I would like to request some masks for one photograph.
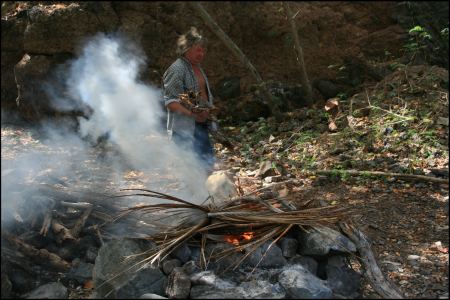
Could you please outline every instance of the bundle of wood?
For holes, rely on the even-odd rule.
[[[185,93],[179,95],[179,98],[183,106],[194,113],[199,112],[206,110],[209,112],[211,121],[212,120],[216,120],[217,119],[216,115],[218,111],[218,110],[215,106],[210,104],[209,102],[204,100],[200,97],[200,93],[198,91],[197,93],[191,90],[190,90]]]

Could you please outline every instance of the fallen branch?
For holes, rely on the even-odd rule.
[[[75,239],[72,235],[69,229],[68,229],[63,225],[56,220],[54,218],[51,223],[52,225],[51,224],[52,229],[56,236],[55,238],[58,244],[63,243],[61,242],[68,239],[71,240],[75,240]]]
[[[40,233],[41,235],[46,236],[49,229],[51,225],[52,221],[52,211],[50,210],[48,211],[47,211],[45,216],[44,219],[43,224],[41,228]]]
[[[41,264],[49,264],[50,266],[60,270],[68,271],[72,265],[63,259],[59,256],[44,249],[38,249],[24,242],[8,233],[2,232],[2,237],[9,241],[18,251],[23,253],[23,254],[32,258],[37,262]]]
[[[91,204],[90,204],[77,221],[73,227],[69,230],[72,237],[77,238],[83,228],[87,218],[88,218],[93,209],[93,205]],[[90,203],[85,203],[88,204]]]
[[[400,178],[406,180],[429,181],[439,183],[444,183],[448,184],[448,179],[439,178],[423,175],[406,174],[398,173],[394,173],[378,171],[368,171],[346,170],[320,170],[315,172],[318,174],[325,175],[329,175],[346,174],[354,176],[380,176]]]
[[[364,267],[366,276],[374,290],[382,297],[388,299],[402,299],[404,298],[396,286],[385,278],[377,263],[374,255],[371,249],[370,243],[367,237],[359,230],[349,224],[340,222],[339,225],[341,229],[350,239],[355,245],[360,255],[358,258],[362,266]]]

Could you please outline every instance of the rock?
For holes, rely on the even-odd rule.
[[[97,254],[99,249],[96,247],[91,246],[86,250],[85,259],[87,262],[91,263],[95,263],[95,258],[96,260]]]
[[[265,243],[250,254],[243,262],[243,264],[253,267],[258,266],[258,267],[269,268],[284,266],[286,263],[286,259],[283,257],[281,249],[274,243],[268,251],[268,248],[272,241],[268,241]]]
[[[149,293],[153,293],[161,295],[164,294],[164,284],[167,278],[161,271],[160,269],[156,267],[151,266],[140,270],[132,274],[125,284],[120,287],[116,289],[116,298],[121,299],[131,299],[136,298],[143,294]]]
[[[77,266],[73,266],[69,271],[67,274],[67,278],[76,280],[79,284],[82,284],[87,280],[92,278],[94,265],[90,263],[80,262]]]
[[[68,297],[68,291],[66,287],[59,282],[54,282],[46,284],[45,284],[22,296],[23,298],[30,299],[67,299]]]
[[[184,299],[188,297],[190,293],[191,283],[189,276],[185,273],[182,268],[177,267],[173,271],[168,278],[168,283],[166,289],[166,294],[169,298],[174,299]]]
[[[194,261],[192,260],[185,263],[182,268],[186,274],[190,275],[196,272],[200,272],[201,270],[197,263]]]
[[[197,285],[205,285],[216,288],[221,290],[232,289],[236,287],[236,284],[233,283],[220,278],[212,271],[202,271],[202,272],[191,275],[190,278],[192,284]]]
[[[137,262],[139,258],[124,261],[124,257],[134,254],[141,253],[148,250],[154,244],[133,239],[119,239],[109,241],[100,248],[95,263],[93,273],[93,278],[96,296],[102,298],[111,292],[111,290],[115,290],[127,284],[130,280],[136,276],[134,272],[138,268],[136,267],[130,269],[130,267]],[[138,297],[146,292],[152,292],[150,291],[143,291],[134,297]],[[163,277],[165,275],[160,271],[159,271]]]
[[[332,250],[336,252],[346,253],[351,252],[356,252],[356,246],[347,238],[335,230],[327,227],[315,227],[308,232],[302,232],[299,239],[300,249],[300,254],[305,255],[326,255]]]
[[[296,299],[331,299],[332,293],[331,289],[327,287],[324,283],[324,281],[313,275],[299,264],[294,267],[290,266],[280,273],[279,278],[279,282],[286,291],[288,297]]]
[[[193,286],[190,291],[190,295],[189,298],[192,299],[242,299],[242,295],[238,292],[237,292],[232,289],[221,290],[219,289],[213,289],[209,286],[201,285],[197,285],[199,286]]]
[[[29,22],[25,31],[24,38],[24,50],[28,53],[40,53],[48,55],[58,53],[75,53],[77,45],[83,37],[92,35],[99,31],[99,25],[103,32],[116,29],[119,22],[119,20],[110,3],[106,3],[87,4],[89,3],[82,4],[72,3],[60,9],[50,10],[44,6],[34,6],[28,11]],[[73,24],[78,23],[77,30],[73,30]]]
[[[296,255],[288,260],[288,264],[293,265],[299,264],[310,272],[311,274],[316,275],[317,273],[318,267],[318,263],[314,258],[307,256]]]
[[[335,97],[341,90],[337,85],[332,82],[328,80],[323,79],[319,79],[319,80],[314,81],[313,86],[327,99]]]
[[[410,261],[418,261],[421,257],[418,255],[408,255],[407,260]]]
[[[174,269],[174,268],[182,266],[181,265],[181,261],[177,259],[169,259],[171,260],[166,260],[162,263],[162,267],[163,271],[166,275],[169,275]]]
[[[243,254],[238,252],[233,252],[232,254],[225,257],[219,260],[211,259],[208,269],[218,271],[216,272],[223,271],[231,266],[237,262],[242,258]],[[233,245],[226,243],[207,243],[205,250],[205,257],[209,257],[213,254],[219,253],[234,247]]]
[[[222,201],[225,201],[237,195],[237,191],[235,186],[228,176],[225,171],[218,171],[209,176],[206,182],[206,188],[210,195],[214,198],[214,202],[219,203]]]
[[[251,280],[253,281],[242,282],[234,291],[240,294],[242,299],[285,299],[286,293],[279,283],[273,284],[267,281],[263,280]]]
[[[327,285],[333,292],[338,294],[347,298],[358,298],[359,294],[358,291],[361,286],[361,275],[349,267],[346,261],[346,257],[339,255],[328,257],[328,263],[326,267]]]
[[[225,100],[231,98],[235,98],[240,96],[240,78],[238,77],[226,77],[219,81],[219,82],[216,87],[216,95],[222,99]]]
[[[283,256],[287,258],[288,258],[292,257],[296,255],[298,246],[298,242],[296,239],[292,238],[287,238],[283,237],[281,240],[280,245],[282,252]]]
[[[1,274],[1,298],[3,299],[10,298],[10,294],[12,289],[12,284],[7,275],[8,274],[2,273]]]
[[[168,299],[168,298],[155,294],[151,293],[147,293],[142,295],[137,299]]]
[[[185,262],[189,261],[191,254],[191,250],[188,245],[184,244],[182,244],[173,251],[171,255],[177,259],[182,263],[187,263]]]
[[[266,161],[268,160],[261,162],[258,170],[256,174],[256,176],[259,176],[263,178],[268,176],[272,176],[276,175],[275,169],[273,168],[272,163],[271,161]]]

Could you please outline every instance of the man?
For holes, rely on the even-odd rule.
[[[214,163],[214,151],[209,139],[208,128],[215,125],[209,120],[210,116],[208,110],[193,111],[186,107],[181,102],[180,95],[186,94],[190,91],[194,93],[200,100],[212,106],[213,102],[213,98],[206,75],[200,65],[203,60],[206,53],[205,40],[198,32],[194,26],[188,32],[180,36],[177,42],[177,53],[180,57],[167,69],[163,76],[163,85],[164,103],[168,111],[167,120],[167,128],[169,137],[179,145],[188,149],[193,149],[195,152],[204,163],[207,170],[212,171]]]

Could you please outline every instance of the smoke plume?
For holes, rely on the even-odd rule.
[[[87,118],[79,117],[78,132],[71,132],[59,124],[41,124],[41,133],[45,132],[45,140],[40,141],[48,148],[21,154],[4,162],[2,153],[2,206],[18,195],[17,180],[22,179],[22,185],[28,187],[28,195],[21,189],[20,198],[39,198],[39,187],[30,183],[41,185],[51,178],[67,185],[79,185],[73,178],[81,174],[90,182],[114,181],[115,188],[128,188],[122,177],[124,171],[131,170],[173,178],[179,182],[177,189],[164,188],[164,182],[159,178],[154,178],[154,182],[148,182],[147,188],[159,190],[197,204],[203,203],[208,195],[205,186],[207,175],[195,155],[179,148],[172,142],[168,140],[160,122],[166,112],[161,109],[162,95],[159,88],[140,81],[139,76],[142,70],[147,67],[145,58],[138,46],[121,37],[99,34],[86,43],[77,58],[70,63],[68,71],[62,79],[67,89],[62,97],[53,91],[49,93],[55,95],[53,102],[54,107],[68,107],[73,110],[75,105],[84,104],[78,109],[82,111],[88,106],[90,113]],[[92,158],[92,147],[85,140],[95,141],[106,136],[110,144],[114,145],[120,155],[111,155],[104,159]],[[2,209],[2,224],[10,216]],[[88,173],[93,169],[103,174]],[[141,201],[153,201],[149,197]]]

